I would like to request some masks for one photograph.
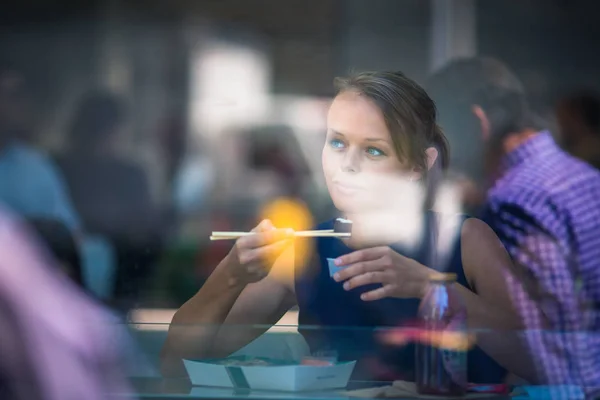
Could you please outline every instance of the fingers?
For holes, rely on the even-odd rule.
[[[276,242],[286,240],[294,237],[294,231],[290,229],[273,229],[258,231],[252,235],[242,237],[237,240],[236,245],[238,248],[251,249],[258,248],[275,243]]]
[[[261,247],[239,251],[237,256],[239,264],[242,267],[239,272],[244,280],[248,280],[250,282],[256,282],[266,277],[270,272],[274,262],[293,242],[289,240],[282,240]]]
[[[257,282],[266,277],[269,273],[273,264],[282,253],[293,243],[294,231],[291,229],[276,229],[269,220],[263,220],[252,230],[253,234],[240,237],[236,242],[232,250],[233,259],[235,260],[231,279],[248,283]]]
[[[371,271],[354,277],[345,282],[343,286],[345,290],[351,290],[358,287],[370,284],[383,283],[387,282],[389,277],[387,273],[383,271]]]
[[[379,260],[371,261],[359,262],[340,270],[334,275],[334,279],[338,282],[345,281],[361,275],[363,275],[371,272],[380,271],[384,269],[387,266]]]
[[[361,295],[361,300],[366,301],[374,301],[389,297],[418,298],[420,298],[414,294],[421,290],[422,285],[418,282],[407,281],[400,283],[397,280],[389,279],[383,283],[382,287],[366,292]]]
[[[266,261],[270,263],[280,255],[287,248],[291,245],[290,241],[284,240],[286,241],[278,241],[274,243],[264,246],[245,251],[239,255],[240,260],[239,260],[241,264],[248,264],[257,262],[262,263]]]
[[[361,299],[365,301],[373,301],[388,297],[411,298],[421,298],[426,288],[426,282],[431,270],[415,261],[399,254],[388,247],[378,247],[369,249],[359,250],[336,259],[336,265],[346,266],[333,275],[333,279],[338,282],[344,282],[343,286],[345,290],[351,290],[371,284],[381,284],[380,288],[362,294]]]
[[[342,256],[335,260],[335,264],[338,266],[344,266],[353,264],[358,263],[364,261],[369,261],[377,259],[381,257],[389,251],[389,247],[374,247],[376,248],[371,248],[359,250]]]
[[[250,266],[247,271],[247,273],[251,280],[256,281],[258,281],[266,277],[269,273],[269,269],[265,267],[260,264],[257,264]]]
[[[361,300],[366,301],[374,301],[382,299],[390,296],[394,291],[395,287],[391,284],[386,284],[388,285],[384,285],[380,288],[361,294]]]
[[[250,231],[255,232],[261,232],[270,230],[275,229],[275,228],[272,223],[269,219],[263,219],[257,226]]]

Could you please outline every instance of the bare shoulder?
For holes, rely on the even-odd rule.
[[[490,226],[480,219],[474,218],[467,218],[462,226],[461,235],[461,240],[463,245],[472,245],[484,242],[490,242],[490,244],[501,244],[497,236]]]
[[[489,225],[482,221],[476,218],[468,218],[463,224],[461,232],[461,255],[465,274],[470,282],[477,279],[478,276],[509,266],[511,262],[508,254],[499,238]]]

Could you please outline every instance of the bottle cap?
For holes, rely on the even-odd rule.
[[[429,278],[430,281],[435,282],[453,282],[457,280],[457,276],[456,273],[432,273]]]

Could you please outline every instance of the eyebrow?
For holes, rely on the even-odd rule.
[[[370,142],[382,142],[387,144],[388,142],[387,140],[380,138],[366,138],[365,141]],[[344,134],[333,129],[330,129],[330,130],[333,134],[345,137],[345,135]]]

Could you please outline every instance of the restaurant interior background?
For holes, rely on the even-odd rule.
[[[1,18],[0,55],[25,71],[35,103],[35,128],[31,141],[51,155],[59,154],[68,145],[66,131],[78,99],[90,89],[105,88],[123,98],[128,115],[119,140],[122,157],[139,164],[146,175],[156,214],[161,216],[158,238],[149,249],[132,246],[131,251],[151,255],[130,260],[99,256],[83,263],[84,282],[103,301],[129,311],[130,320],[137,323],[168,323],[173,310],[196,292],[231,244],[227,242],[209,243],[211,230],[243,230],[252,227],[266,203],[280,197],[302,199],[317,222],[333,210],[320,174],[320,154],[323,141],[325,112],[333,93],[332,78],[353,71],[372,69],[401,70],[421,83],[430,72],[454,56],[479,54],[495,56],[509,64],[523,79],[538,111],[548,117],[558,96],[579,86],[600,89],[600,56],[596,44],[600,38],[600,1],[575,0],[143,0],[34,1],[4,2]],[[128,290],[114,291],[117,279],[125,280]]]

